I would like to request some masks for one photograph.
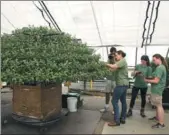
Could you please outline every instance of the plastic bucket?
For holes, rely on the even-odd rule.
[[[68,97],[67,99],[67,103],[69,111],[72,112],[77,112],[77,98],[75,97]]]

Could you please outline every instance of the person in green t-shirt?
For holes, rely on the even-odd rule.
[[[102,112],[102,113],[108,111],[109,107],[110,97],[114,88],[115,88],[115,85],[114,74],[112,71],[112,75],[111,73],[108,77],[107,75],[106,82],[105,97],[105,104],[104,108],[99,111]],[[113,47],[110,49],[110,53],[108,59],[108,63],[110,64],[114,64],[115,62],[115,57],[116,49],[117,48]],[[114,113],[113,110],[112,113]]]
[[[163,128],[165,127],[164,122],[164,111],[162,103],[162,95],[166,85],[167,68],[167,63],[166,63],[164,58],[159,54],[155,54],[154,56],[153,54],[153,64],[154,62],[157,66],[155,70],[152,74],[152,79],[146,79],[145,77],[144,81],[147,83],[151,83],[152,84],[151,87],[151,101],[152,105],[156,106],[156,116],[152,118],[148,119],[151,120],[155,120],[159,122],[151,127],[154,128]]]
[[[128,110],[127,117],[133,116],[132,115],[132,110],[134,106],[136,98],[138,94],[138,93],[140,89],[141,99],[141,107],[140,114],[142,117],[146,117],[145,112],[144,114],[144,110],[146,103],[146,97],[148,86],[146,82],[145,84],[144,78],[143,76],[147,77],[151,77],[152,73],[152,68],[151,70],[149,58],[147,55],[143,55],[141,58],[141,64],[136,65],[135,70],[132,74],[133,75],[135,79],[133,88],[132,89],[132,96],[131,98],[129,112]]]
[[[129,83],[128,76],[128,67],[127,62],[125,58],[126,54],[122,51],[120,50],[116,52],[116,63],[114,64],[107,64],[107,66],[113,70],[114,70],[115,76],[116,87],[115,88],[113,92],[112,103],[114,111],[114,121],[109,123],[108,126],[120,126],[120,124],[125,124],[126,114],[127,109],[126,96],[127,91]],[[118,101],[120,100],[122,104],[121,115],[119,112],[119,108]]]

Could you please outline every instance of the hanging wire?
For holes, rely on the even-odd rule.
[[[8,22],[15,30],[16,28],[8,18],[1,12],[1,14]]]
[[[93,4],[90,0],[90,2],[92,9],[93,14],[96,26],[98,33],[101,45],[103,44],[100,32],[97,20],[95,12],[93,5]]]
[[[155,19],[153,23],[153,30],[151,34],[150,35],[150,44],[152,40],[152,36],[154,32],[156,23],[158,16],[158,12],[160,4],[160,2],[159,0],[156,8],[156,15]]]
[[[55,27],[57,31],[61,32],[61,29],[60,28],[51,14],[49,10],[44,2],[45,1],[38,1],[45,12],[54,26]]]
[[[69,12],[74,23],[77,30],[77,24],[72,14],[72,11],[68,1],[66,1],[66,3],[68,7]]]
[[[94,8],[92,1],[90,1],[90,3],[92,10],[95,22],[97,30],[99,37],[99,39],[102,46],[103,44],[103,43],[100,32],[97,20]],[[97,48],[99,49],[95,50],[95,52],[99,50],[101,48]]]
[[[20,15],[20,14],[17,10],[14,4],[10,3],[10,4],[17,14],[19,17]],[[21,19],[26,21],[28,21],[24,18]]]
[[[142,36],[143,41],[142,42],[142,46],[140,47],[143,47],[145,39],[145,31],[147,30],[146,27],[147,19],[149,18],[148,15],[149,8],[151,3],[150,2],[149,0],[148,3],[146,11],[146,16],[143,27],[144,28]]]
[[[41,12],[42,16],[44,19],[48,24],[51,29],[52,29],[50,22],[46,19],[44,15],[43,10],[38,7],[35,3],[36,2],[32,1],[33,3],[40,12]]]
[[[155,1],[153,1],[153,3],[151,13],[149,25],[147,34],[146,43],[145,45],[147,45],[149,34],[152,20],[152,18],[154,10]]]

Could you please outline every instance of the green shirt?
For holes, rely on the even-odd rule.
[[[107,77],[108,80],[115,81],[115,76],[114,72],[110,72],[112,73],[108,76]],[[115,64],[115,61],[113,59],[112,61],[108,60],[108,63],[113,64]]]
[[[116,64],[119,68],[115,71],[115,77],[116,85],[121,85],[119,86],[123,85],[127,85],[128,86],[129,85],[128,74],[128,68],[127,63],[125,58],[121,59],[120,61],[116,62]]]
[[[141,64],[138,65],[137,64],[135,70],[138,71],[143,72],[141,73],[145,76],[143,77],[151,77],[152,73],[152,68],[150,66],[146,66]],[[145,83],[144,78],[141,76],[137,75],[135,79],[134,86],[140,88],[147,88],[147,83]]]
[[[157,66],[155,70],[152,75],[154,77],[158,77],[160,79],[158,83],[156,84],[152,83],[151,88],[151,93],[160,95],[161,97],[165,88],[166,83],[166,79],[167,73],[166,75],[166,70],[165,66],[161,64],[162,65]]]

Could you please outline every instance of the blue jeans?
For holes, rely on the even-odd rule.
[[[120,123],[120,118],[123,120],[127,119],[126,118],[127,106],[126,99],[126,95],[128,86],[116,86],[113,93],[112,103],[114,110],[114,119],[116,123]],[[119,99],[120,99],[122,106],[121,116],[120,116],[118,103]]]

